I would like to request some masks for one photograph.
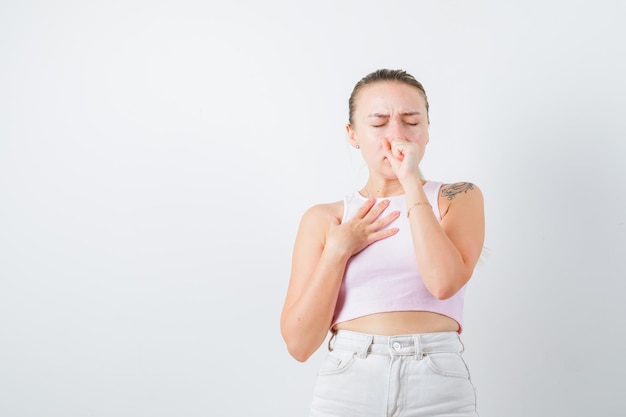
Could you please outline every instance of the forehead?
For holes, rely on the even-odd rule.
[[[364,86],[358,94],[355,103],[356,111],[362,110],[366,112],[374,110],[381,111],[386,110],[391,111],[395,110],[399,111],[414,110],[426,113],[426,102],[422,92],[417,87],[396,81],[381,81]]]

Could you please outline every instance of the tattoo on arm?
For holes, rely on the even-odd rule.
[[[452,184],[446,184],[441,187],[441,195],[445,197],[449,200],[454,199],[458,194],[462,193],[466,193],[474,188],[474,184],[467,182],[459,182]]]

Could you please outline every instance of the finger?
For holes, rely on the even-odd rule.
[[[396,220],[400,215],[400,210],[396,210],[383,217],[379,218],[375,221],[372,224],[372,230],[376,230],[377,231],[386,227]]]
[[[365,220],[370,222],[374,222],[384,211],[388,206],[389,206],[390,202],[388,199],[384,199],[372,207],[371,207],[369,211],[363,218]]]
[[[370,197],[361,205],[355,214],[354,217],[355,218],[363,219],[370,211],[372,208],[376,203],[376,199],[371,197]]]
[[[390,204],[389,200],[385,199],[377,203],[375,198],[368,198],[368,200],[359,208],[355,214],[349,221],[350,222],[355,223],[363,221],[367,224],[370,224],[376,220],[380,215]]]
[[[413,153],[417,154],[419,152],[420,146],[416,143],[411,142],[399,139],[395,142],[394,142],[398,153],[403,155],[402,156],[404,157],[408,155]]]
[[[389,151],[386,155],[386,159],[390,164],[392,168],[392,170],[396,173],[399,168],[400,164],[401,161]]]
[[[401,139],[395,139],[392,143],[392,151],[395,156],[400,159],[404,157],[407,152],[409,147],[409,143],[408,142]]]
[[[368,244],[370,244],[394,235],[399,231],[399,228],[395,227],[393,228],[389,228],[380,230],[376,232],[372,233],[368,236]]]

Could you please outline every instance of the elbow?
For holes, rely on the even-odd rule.
[[[311,356],[313,352],[300,348],[293,346],[287,345],[287,349],[290,355],[297,361],[303,363],[307,361]]]
[[[456,275],[459,279],[454,279],[443,277],[435,281],[439,284],[431,285],[427,287],[429,291],[436,299],[441,300],[446,300],[454,296],[465,284],[469,279],[469,277],[466,277],[464,273],[463,276]]]
[[[291,332],[286,329],[284,323],[281,327],[281,331],[282,335],[284,341],[288,352],[296,361],[301,362],[305,362],[312,356],[315,351],[311,344],[306,341],[302,334],[298,334],[297,332]]]
[[[430,292],[437,300],[442,300],[440,301],[446,300],[450,298],[455,295],[458,291],[458,289],[456,289],[450,286],[446,286],[446,287],[437,288],[436,290]]]
[[[286,345],[288,353],[297,361],[302,363],[307,361],[313,354],[315,350],[311,348],[311,346],[305,343],[301,339],[289,338],[283,335]]]

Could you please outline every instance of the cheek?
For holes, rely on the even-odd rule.
[[[426,146],[428,142],[428,136],[420,136],[417,141],[417,142],[422,148]]]
[[[388,147],[389,145],[388,141],[382,137],[376,137],[370,136],[365,139],[364,143],[365,143],[367,149],[372,152],[378,152],[385,149],[385,147]]]
[[[420,141],[420,148],[419,161],[421,162],[425,154],[426,149],[428,141],[428,138],[425,139],[427,140]]]

